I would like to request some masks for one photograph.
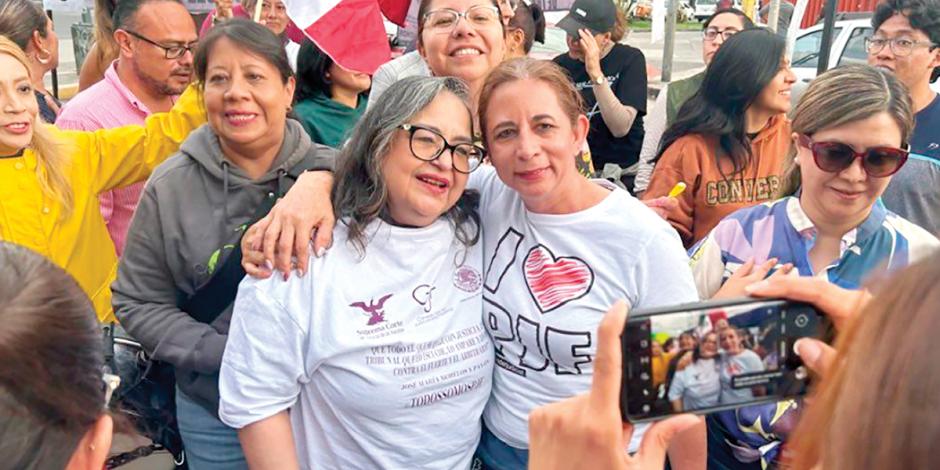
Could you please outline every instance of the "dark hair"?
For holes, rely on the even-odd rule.
[[[0,242],[0,388],[0,460],[6,468],[65,468],[82,437],[105,411],[105,389],[102,377],[104,362],[100,331],[92,304],[73,278],[41,255],[23,247],[5,242]]]
[[[745,125],[745,113],[762,91],[779,72],[786,45],[784,38],[764,28],[755,28],[735,34],[722,45],[707,68],[701,87],[680,108],[676,120],[664,133],[657,160],[674,143],[682,137],[693,134],[717,138],[719,147],[715,163],[723,155],[730,159],[733,169],[731,176],[742,172],[750,163],[752,153]]]
[[[5,36],[15,43],[25,52],[34,31],[38,31],[41,37],[46,38],[49,19],[39,4],[30,0],[1,0],[0,5],[0,35]]]
[[[136,14],[146,4],[158,2],[168,2],[182,4],[181,0],[121,0],[117,2],[112,17],[113,30],[122,29],[128,29],[135,30],[140,26],[136,24]]]
[[[713,335],[717,336],[715,339],[718,343],[718,333],[714,331],[709,331],[703,335],[701,339],[697,344],[696,348],[692,350],[693,357],[693,361],[697,362],[698,360],[702,359],[701,353],[701,349],[704,345],[708,336]]]
[[[338,166],[332,198],[334,210],[338,217],[344,218],[348,231],[348,239],[361,255],[365,254],[368,236],[365,232],[367,226],[377,218],[387,217],[388,191],[381,169],[391,147],[393,139],[400,126],[407,123],[442,93],[452,93],[464,103],[472,131],[473,121],[469,103],[469,90],[462,80],[451,77],[423,77],[416,76],[403,78],[393,84],[370,106],[351,132],[350,138],[337,158]],[[444,215],[455,225],[457,239],[467,246],[475,244],[480,237],[480,220],[477,210],[480,195],[474,190],[466,190],[454,206]]]
[[[934,0],[885,0],[879,3],[872,18],[872,27],[876,32],[883,23],[895,15],[902,15],[907,18],[913,28],[924,32],[936,46],[940,46],[940,1]]]
[[[732,14],[738,16],[742,24],[742,30],[753,29],[755,26],[752,20],[742,11],[736,8],[723,8],[718,10],[713,14],[707,18],[703,25],[703,30],[708,28],[713,20],[718,16],[724,14]]]
[[[300,101],[308,99],[318,94],[322,94],[331,97],[331,84],[327,76],[328,72],[334,61],[309,39],[304,39],[299,50],[297,61],[297,85],[295,95],[295,101]]]
[[[216,42],[224,38],[228,39],[249,53],[267,61],[277,69],[282,79],[282,83],[286,83],[294,74],[287,56],[281,39],[263,25],[244,18],[235,18],[224,22],[212,28],[198,46],[194,59],[195,74],[198,82],[205,83],[209,56]]]
[[[544,43],[545,37],[546,20],[540,6],[536,3],[528,4],[524,1],[520,1],[512,18],[509,23],[508,28],[522,30],[524,34],[523,50],[527,55],[532,47],[534,42]]]

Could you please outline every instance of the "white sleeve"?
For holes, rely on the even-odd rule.
[[[644,192],[649,184],[654,167],[652,161],[657,155],[662,136],[666,130],[667,120],[667,98],[668,86],[664,86],[658,95],[656,101],[644,120],[645,134],[639,157],[639,163],[634,192],[638,194]]]
[[[397,79],[397,74],[394,68],[395,64],[392,61],[382,65],[376,71],[372,78],[371,87],[367,104],[367,109],[371,108],[378,99]]]
[[[277,275],[265,280],[255,280],[247,276],[240,285],[236,299],[226,347],[223,357],[219,381],[220,395],[219,416],[226,425],[238,429],[281,412],[294,404],[306,379],[304,347],[307,333],[291,314],[287,308],[267,294],[276,283],[285,283]],[[290,282],[300,278],[292,275]],[[283,292],[291,289],[276,289]]]
[[[723,284],[726,267],[722,255],[720,246],[714,240],[711,233],[706,238],[702,239],[690,250],[691,256],[690,263],[695,283],[700,299],[707,300],[716,294]]]
[[[637,264],[635,276],[639,297],[639,303],[631,308],[647,308],[673,305],[697,301],[698,297],[686,253],[675,230],[664,223],[654,236],[650,238],[644,249],[644,260]]]
[[[674,374],[668,393],[668,400],[672,401],[680,399],[683,395],[685,390],[685,386],[684,379],[686,374],[685,375],[684,371],[679,371]],[[692,367],[691,363],[690,365],[686,367]]]

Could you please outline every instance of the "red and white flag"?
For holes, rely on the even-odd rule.
[[[377,68],[391,59],[391,52],[383,21],[382,11],[377,0],[285,0],[288,16],[318,47],[344,68],[364,73],[373,74]],[[396,0],[381,0],[388,3],[395,3]]]

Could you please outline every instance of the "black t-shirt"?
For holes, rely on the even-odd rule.
[[[637,115],[628,134],[618,138],[611,133],[604,122],[597,104],[591,82],[583,62],[571,58],[567,53],[557,56],[553,61],[567,71],[586,103],[587,113],[591,123],[588,140],[595,169],[601,171],[605,163],[615,163],[625,168],[637,163],[644,136],[643,118],[647,109],[647,79],[645,58],[641,50],[622,44],[616,44],[600,62],[602,70],[614,93],[623,104],[637,109]]]

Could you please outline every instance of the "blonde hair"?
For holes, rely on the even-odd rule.
[[[61,150],[55,138],[37,114],[34,119],[33,126],[33,135],[29,146],[37,158],[37,178],[44,193],[58,202],[61,207],[61,215],[63,219],[69,217],[73,209],[73,196],[67,175],[69,162],[68,156]],[[21,63],[31,77],[28,59],[23,51],[13,42],[5,36],[0,36],[0,54],[5,54],[11,56]]]
[[[94,19],[95,27],[94,31],[95,43],[95,52],[98,56],[99,62],[104,69],[114,60],[119,56],[119,47],[113,36],[114,32],[114,27],[112,18],[116,5],[116,0],[95,0],[95,15]]]
[[[888,113],[898,126],[902,136],[902,145],[907,143],[913,130],[914,121],[910,97],[908,92],[892,73],[866,65],[850,65],[840,67],[824,73],[813,81],[802,96],[793,113],[791,127],[793,132],[810,136],[824,129],[829,129],[866,119],[881,113]],[[801,185],[801,172],[796,162],[797,148],[791,145],[787,166],[778,197],[794,195]]]

